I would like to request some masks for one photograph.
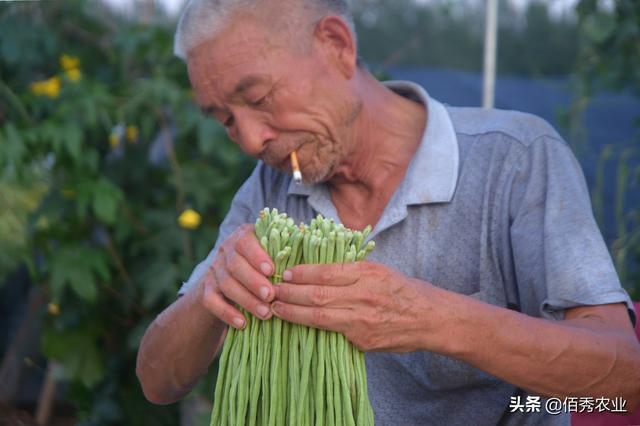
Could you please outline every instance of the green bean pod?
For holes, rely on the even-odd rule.
[[[321,240],[319,255],[319,259],[318,263],[323,264],[327,263],[327,254],[328,238],[324,237]]]
[[[366,240],[370,234],[372,230],[372,226],[371,225],[367,225],[362,232],[363,234],[363,238],[365,242]]]
[[[328,238],[326,256],[326,263],[336,263],[335,259],[334,258],[334,254],[336,246],[336,235],[335,231],[331,231],[329,234]]]
[[[341,334],[285,322],[278,317],[262,320],[241,309],[247,320],[244,330],[229,329],[222,349],[210,425],[253,426],[315,425],[320,426],[372,426],[374,420],[366,386],[366,370],[363,355]],[[261,246],[271,257],[276,267],[270,281],[275,284],[280,283],[284,271],[303,262],[320,264],[350,262],[364,259],[376,245],[373,241],[365,242],[371,231],[370,225],[361,232],[351,230],[320,214],[313,218],[308,226],[302,223],[296,227],[294,220],[276,209],[266,208],[260,211],[255,223],[255,234]]]
[[[270,255],[274,260],[276,258],[277,254],[281,249],[281,243],[280,232],[275,228],[273,228],[270,233],[269,239],[269,243]]]
[[[342,263],[344,262],[345,250],[345,233],[341,231],[337,233],[336,242],[336,247],[335,262],[338,263]]]
[[[363,236],[362,232],[358,231],[357,231],[355,232],[354,233],[354,239],[353,244],[355,245],[356,251],[357,252],[359,251],[362,245],[363,241]]]

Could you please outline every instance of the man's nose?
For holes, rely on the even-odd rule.
[[[235,116],[235,128],[233,134],[230,135],[232,139],[238,143],[245,153],[258,158],[265,148],[267,142],[276,138],[276,133],[272,127],[268,125],[265,121],[251,114],[243,114]]]

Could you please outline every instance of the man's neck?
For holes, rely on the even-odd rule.
[[[363,72],[359,79],[359,90],[363,103],[361,111],[346,137],[350,149],[346,161],[335,169],[336,172],[329,182],[334,203],[343,222],[350,216],[349,222],[356,227],[360,227],[359,220],[366,224],[375,224],[396,189],[405,175],[409,164],[421,141],[427,118],[426,107],[396,94],[380,84],[370,74]]]

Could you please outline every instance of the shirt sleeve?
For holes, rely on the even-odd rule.
[[[608,250],[593,216],[589,193],[581,167],[568,146],[561,140],[552,136],[544,136],[533,141],[515,164],[512,176],[510,204],[510,236],[519,296],[522,312],[551,319],[564,319],[564,309],[581,306],[606,304],[622,302],[626,304],[632,321],[635,325],[635,312],[629,296],[621,285]]]
[[[246,223],[254,223],[260,211],[265,206],[264,195],[264,190],[261,177],[262,175],[263,163],[259,162],[248,179],[244,183],[233,198],[229,211],[220,226],[217,240],[213,248],[206,257],[194,268],[187,281],[183,283],[178,293],[179,296],[196,287],[205,275],[218,250],[220,245],[240,226]]]

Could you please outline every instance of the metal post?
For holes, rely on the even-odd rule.
[[[494,108],[494,97],[496,73],[497,30],[497,16],[498,0],[486,0],[486,16],[485,27],[484,50],[483,79],[483,97],[482,104],[483,108]]]

